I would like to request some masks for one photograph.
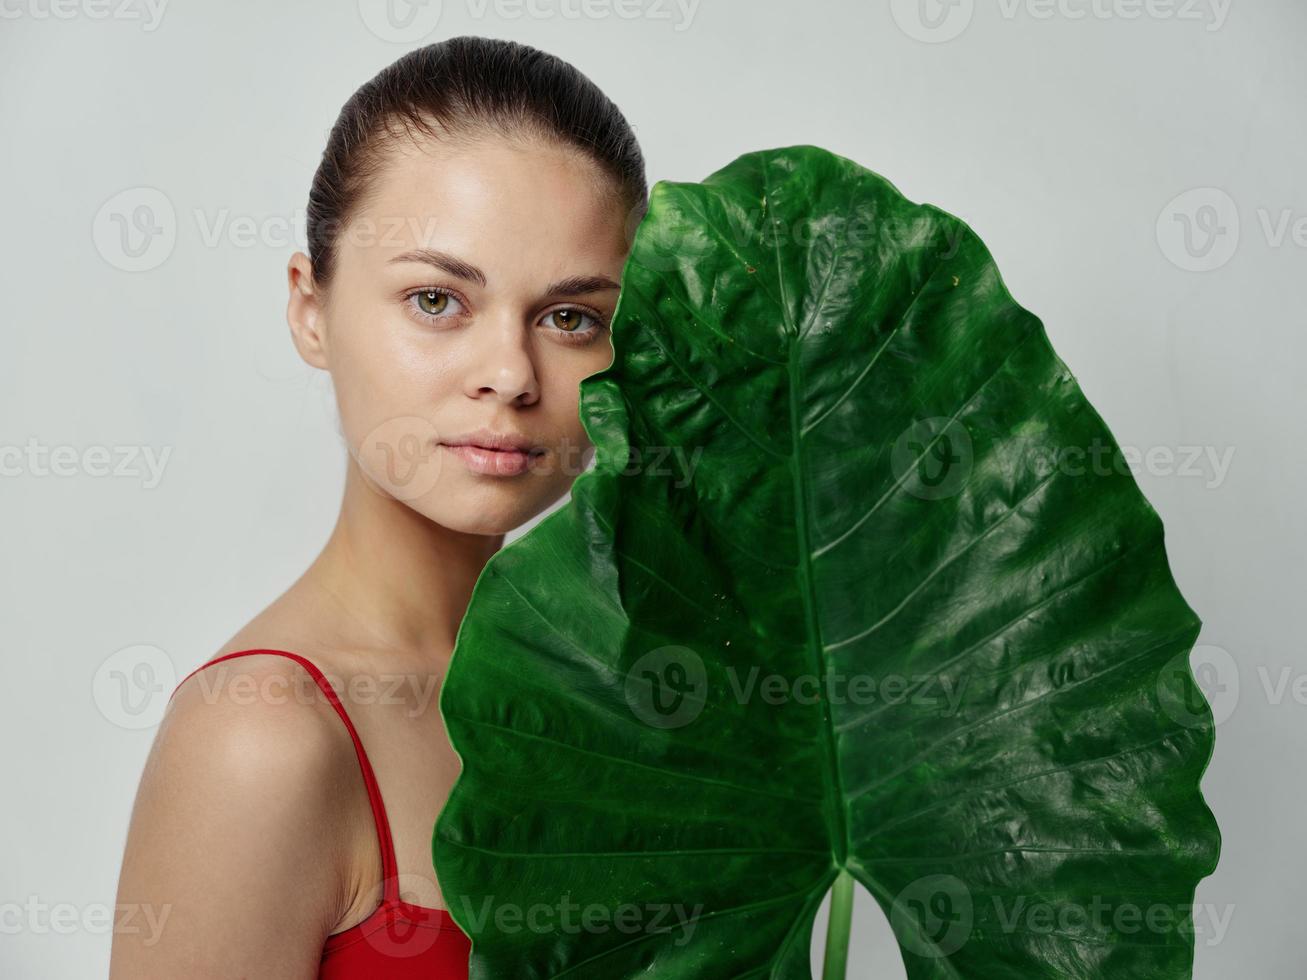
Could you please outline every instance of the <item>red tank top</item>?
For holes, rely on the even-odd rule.
[[[471,943],[446,910],[425,907],[403,901],[399,893],[396,861],[387,816],[375,776],[356,730],[329,681],[313,663],[298,654],[273,649],[251,649],[222,655],[186,674],[173,693],[195,672],[228,659],[255,654],[275,654],[293,659],[308,671],[342,720],[353,740],[378,832],[383,869],[383,897],[375,911],[364,920],[343,931],[329,935],[324,946],[318,980],[438,980],[467,980]]]

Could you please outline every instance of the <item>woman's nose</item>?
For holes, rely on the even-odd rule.
[[[531,404],[539,398],[539,382],[527,330],[517,321],[494,324],[482,321],[469,332],[474,335],[468,351],[468,362],[465,369],[465,390],[470,398],[494,397],[506,404]]]

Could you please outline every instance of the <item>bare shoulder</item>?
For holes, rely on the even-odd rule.
[[[338,819],[341,781],[357,767],[350,738],[330,707],[300,664],[275,654],[253,654],[207,665],[177,687],[156,733],[134,805],[119,888],[119,903],[149,906],[161,924],[151,944],[139,936],[114,936],[111,977],[254,975],[296,977],[312,975],[326,937],[350,901],[349,870],[346,863],[348,822]]]
[[[304,780],[329,775],[335,766],[350,759],[348,738],[342,740],[339,720],[310,673],[296,659],[272,652],[248,654],[217,662],[217,655],[177,687],[166,709],[157,734],[155,749],[182,758],[197,751],[212,761],[220,753],[228,775],[275,776]]]

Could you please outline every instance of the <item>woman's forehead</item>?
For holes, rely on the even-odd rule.
[[[404,151],[389,155],[345,236],[344,248],[372,248],[374,261],[384,263],[414,248],[433,248],[456,254],[471,262],[538,261],[545,256],[572,266],[578,260],[602,264],[620,263],[626,251],[626,215],[620,202],[596,166],[582,155],[547,146],[531,147],[488,141],[481,144]]]
[[[612,216],[615,185],[584,152],[538,141],[528,144],[505,138],[486,137],[467,144],[400,141],[385,151],[364,209],[408,213],[424,207],[484,219],[535,221],[538,216],[576,215],[579,220],[591,223]]]

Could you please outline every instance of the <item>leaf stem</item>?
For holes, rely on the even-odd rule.
[[[823,980],[846,980],[847,958],[851,929],[853,901],[853,879],[847,870],[842,868],[834,882],[829,913],[827,938],[823,971]]]

